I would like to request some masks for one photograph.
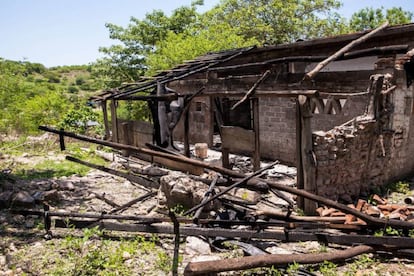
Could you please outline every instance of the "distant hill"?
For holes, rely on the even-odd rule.
[[[0,58],[0,107],[3,112],[0,113],[0,132],[7,133],[30,133],[37,132],[38,125],[43,124],[58,126],[63,124],[68,121],[64,117],[71,116],[71,112],[80,112],[92,114],[93,110],[88,110],[86,104],[89,97],[96,91],[101,89],[100,81],[93,74],[92,65],[61,66],[48,68],[39,63],[36,63],[7,60]]]

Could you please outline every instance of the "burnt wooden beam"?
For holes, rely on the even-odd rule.
[[[259,90],[259,89],[255,91],[254,97],[285,97],[289,98],[293,97],[297,97],[298,95],[315,96],[318,94],[318,90]],[[241,97],[245,95],[246,94],[238,90],[217,90],[215,91],[206,91],[204,95],[204,96],[227,97]]]
[[[397,54],[404,53],[408,50],[409,46],[410,45],[404,44],[406,45],[393,45],[363,49],[349,52],[345,53],[344,54],[342,59],[351,59],[368,56],[377,55],[382,55]]]
[[[117,170],[105,167],[105,166],[98,165],[87,162],[71,156],[65,156],[66,160],[78,163],[79,164],[95,169],[120,177],[124,178],[132,182],[133,183],[139,184],[141,186],[146,189],[157,189],[159,188],[159,184],[146,178]]]
[[[209,228],[189,226],[180,226],[180,236],[192,236],[219,237],[253,239],[260,239],[275,240],[289,242],[312,241],[317,241],[325,244],[334,243],[332,244],[348,245],[363,244],[373,246],[396,247],[400,249],[409,248],[414,248],[414,239],[407,237],[399,237],[387,236],[377,237],[369,235],[361,235],[355,234],[341,235],[323,232],[305,232],[294,230],[268,230],[260,231],[243,229],[243,230],[223,228]],[[149,225],[145,224],[119,223],[105,221],[97,222],[101,229],[117,231],[168,234],[175,234],[172,225],[158,224]],[[56,223],[54,227],[67,228],[70,226],[62,220],[63,223]],[[73,221],[73,226],[76,227],[76,221]],[[121,215],[118,219],[123,219]],[[160,219],[152,218],[156,221]],[[54,216],[52,212],[50,216]]]
[[[257,98],[253,98],[251,102],[252,102],[253,123],[254,139],[254,149],[252,161],[254,171],[256,171],[260,169],[260,153],[261,149],[260,144],[260,126],[259,115],[260,117],[259,108],[259,99]]]
[[[171,101],[176,100],[178,99],[178,95],[174,93],[166,93],[168,94],[158,95],[136,95],[122,96],[117,99],[120,100],[137,100],[146,101],[150,100],[155,101]]]
[[[109,205],[115,208],[118,207],[119,207],[119,205],[105,196],[105,193],[100,194],[95,192],[92,192],[93,195],[97,198],[103,201]]]
[[[337,59],[356,46],[366,41],[370,38],[372,37],[383,30],[388,27],[389,23],[385,21],[385,23],[368,33],[351,42],[330,56],[326,59],[322,61],[313,69],[309,72],[305,74],[304,79],[305,80],[310,80],[314,78],[323,68],[331,62]]]
[[[224,71],[254,67],[265,67],[273,64],[289,62],[317,62],[322,60],[326,58],[328,56],[288,56],[290,57],[285,57],[273,59],[261,62],[249,63],[240,64],[217,67],[213,67],[208,70],[210,71]]]
[[[104,140],[109,139],[110,135],[110,131],[108,117],[107,105],[107,101],[105,100],[104,99],[101,103],[102,111],[103,114],[104,128],[105,131]]]
[[[115,142],[119,142],[118,132],[118,128],[117,109],[117,104],[116,100],[111,100],[110,105],[111,115],[112,133],[111,141]]]
[[[238,106],[244,102],[246,100],[252,95],[253,95],[259,85],[270,75],[271,71],[272,70],[267,70],[253,85],[246,93],[241,100],[240,100],[230,108],[233,110]]]
[[[363,254],[375,252],[373,247],[365,245],[361,245],[353,247],[341,251],[337,250],[333,252],[325,253],[293,254],[275,254],[251,256],[218,260],[211,261],[189,262],[185,268],[184,275],[188,276],[193,275],[209,275],[212,273],[250,269],[261,267],[281,266],[293,263],[302,264],[312,264],[321,263],[325,261],[336,262],[343,261],[350,258]]]
[[[201,202],[203,204],[211,197],[214,191],[215,186],[218,180],[218,175],[215,175],[206,193],[205,193],[204,197]],[[193,221],[194,220],[196,224],[197,222],[199,217],[203,210],[205,205],[203,205],[196,211],[193,217]]]
[[[300,148],[296,149],[299,150],[301,155],[300,159],[302,163],[301,167],[303,172],[302,171],[303,183],[303,189],[308,192],[314,194],[316,193],[316,166],[313,153],[312,131],[311,126],[311,122],[312,112],[310,106],[310,101],[306,96],[300,95],[297,100],[297,103],[299,107],[299,118],[296,119],[301,121],[297,123],[300,127]],[[306,214],[314,214],[316,210],[317,206],[316,202],[304,198],[303,209]]]
[[[108,214],[113,214],[124,210],[141,201],[143,201],[151,197],[156,195],[159,192],[157,191],[151,191],[128,202],[115,208],[111,210]]]

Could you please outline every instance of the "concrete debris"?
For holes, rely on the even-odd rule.
[[[181,206],[185,208],[190,208],[199,204],[203,199],[205,194],[208,190],[209,186],[199,181],[195,181],[190,178],[185,174],[178,172],[172,172],[168,175],[164,176],[160,178],[160,184],[161,198],[159,197],[161,201],[165,198],[165,204],[170,208]],[[216,200],[206,205],[205,211],[209,211],[213,209],[218,209],[220,206]]]
[[[203,254],[203,255],[210,254],[211,254],[211,252],[210,245],[206,242],[198,237],[188,236],[186,239],[185,253],[191,256]]]

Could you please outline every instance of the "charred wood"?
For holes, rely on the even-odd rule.
[[[385,23],[368,33],[351,42],[326,59],[320,62],[314,69],[304,75],[304,80],[310,80],[314,78],[323,68],[331,62],[337,59],[356,46],[364,42],[375,35],[383,30],[389,26],[388,22],[385,22]]]
[[[128,173],[117,170],[112,169],[104,166],[93,164],[89,162],[84,161],[71,156],[66,156],[66,160],[67,160],[81,164],[87,166],[91,168],[97,169],[107,173],[121,177],[126,179],[132,182],[140,185],[147,189],[159,188],[159,183],[149,180],[146,178],[137,175],[133,175]]]
[[[373,247],[365,245],[359,245],[342,251],[338,251],[327,253],[301,254],[302,255],[294,254],[289,255],[283,254],[277,254],[253,256],[221,260],[197,262],[190,262],[185,269],[184,275],[204,275],[211,273],[249,269],[260,267],[280,266],[292,263],[305,264],[311,264],[320,263],[326,261],[336,262],[341,261],[366,253],[375,252]]]

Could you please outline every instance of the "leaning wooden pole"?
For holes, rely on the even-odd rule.
[[[233,271],[264,267],[279,266],[293,263],[304,264],[312,264],[321,263],[325,261],[336,262],[342,261],[362,254],[374,252],[376,251],[373,247],[364,245],[353,247],[345,250],[326,253],[300,254],[276,254],[253,256],[220,260],[196,262],[190,262],[185,269],[184,275],[208,275],[211,273],[215,273],[229,271]]]
[[[336,60],[356,46],[364,42],[378,33],[387,27],[388,27],[389,23],[385,21],[385,23],[370,32],[351,42],[339,50],[335,53],[319,63],[318,63],[316,67],[309,72],[305,74],[304,79],[304,80],[308,79],[312,79],[327,65],[331,62],[335,60]]]
[[[316,194],[316,161],[314,160],[313,149],[312,133],[311,126],[311,120],[312,114],[310,106],[309,98],[299,94],[297,102],[300,112],[300,118],[298,118],[300,126],[300,148],[298,149],[300,154],[301,166],[302,171],[301,174],[303,178],[303,186],[304,190],[312,194]],[[303,209],[306,215],[312,215],[316,213],[317,206],[316,202],[308,199],[303,199]]]
[[[324,205],[335,208],[345,213],[354,215],[371,225],[381,227],[389,226],[397,228],[408,229],[414,229],[414,223],[406,221],[383,219],[373,217],[358,211],[357,210],[340,203],[334,201],[308,192],[301,189],[298,189],[281,184],[270,180],[260,179],[260,182],[264,182],[270,187],[315,201]],[[243,178],[246,177],[244,174],[221,167],[212,165],[201,161],[191,159],[183,156],[179,156],[136,147],[112,142],[76,134],[74,133],[62,131],[44,126],[39,126],[40,130],[46,131],[84,141],[120,149],[125,149],[150,155],[168,158],[171,160],[205,168],[233,177]]]

